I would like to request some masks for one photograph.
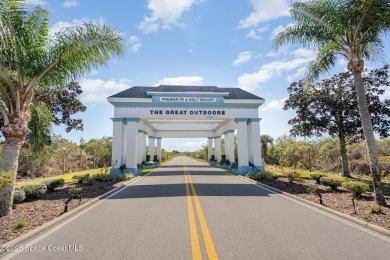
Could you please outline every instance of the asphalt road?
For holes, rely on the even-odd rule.
[[[26,243],[29,249],[45,249],[45,252],[23,252],[13,255],[12,259],[192,259],[364,259],[390,259],[390,239],[350,223],[261,188],[240,178],[185,157],[177,157],[164,166],[146,176],[141,178],[110,198],[103,200],[98,204],[71,220],[61,224]]]

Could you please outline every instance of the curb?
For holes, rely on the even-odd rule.
[[[345,214],[324,206],[308,200],[299,197],[294,195],[269,186],[259,182],[241,176],[237,176],[237,177],[261,187],[264,188],[268,189],[276,193],[278,193],[295,200],[297,200],[304,203],[337,216],[369,229],[370,229],[379,233],[390,237],[390,230],[388,230],[379,226],[370,223],[352,216]]]
[[[47,230],[58,223],[67,219],[75,215],[75,214],[97,202],[124,187],[130,184],[142,176],[138,176],[122,184],[91,200],[56,218],[18,237],[10,241],[4,243],[3,245],[18,245],[34,236]],[[10,252],[4,251],[5,252],[0,252],[0,256],[5,255]]]

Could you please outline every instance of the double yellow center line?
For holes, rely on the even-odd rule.
[[[219,259],[216,251],[208,228],[207,223],[202,210],[199,199],[196,192],[190,173],[187,166],[183,159],[184,170],[185,176],[186,194],[188,210],[190,230],[190,234],[192,250],[192,258],[195,260],[202,259],[202,255],[199,240],[197,228],[196,223],[196,218],[192,202],[192,197],[195,203],[196,211],[198,216],[201,229],[207,253],[208,259]],[[190,194],[192,190],[192,195]]]

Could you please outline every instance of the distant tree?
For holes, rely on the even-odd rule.
[[[267,156],[268,149],[268,145],[272,145],[274,140],[273,139],[270,135],[267,135],[265,134],[260,136],[261,145],[261,149],[264,160],[268,163],[268,154]]]
[[[86,108],[78,98],[83,92],[80,85],[76,82],[69,82],[71,83],[59,87],[55,86],[47,87],[40,87],[36,89],[35,94],[35,100],[42,102],[47,105],[50,110],[52,114],[54,124],[59,125],[64,124],[66,127],[66,132],[69,132],[74,129],[77,130],[83,130],[83,124],[82,119],[72,119],[71,116],[75,114],[80,112],[84,112]]]
[[[297,115],[288,122],[292,127],[291,132],[294,135],[307,136],[320,136],[324,133],[338,137],[340,144],[340,153],[342,161],[343,176],[350,177],[350,171],[348,165],[347,146],[347,142],[355,142],[364,138],[363,130],[358,108],[353,75],[348,72],[338,74],[329,79],[324,80],[314,85],[307,86],[303,81],[295,82],[288,88],[289,96],[285,103],[284,109],[294,109]],[[388,79],[388,64],[380,69],[373,70],[363,76],[363,82],[374,131],[384,138],[388,137],[390,133],[390,100],[382,100],[381,97],[385,90],[384,88],[390,86]]]
[[[381,184],[381,177],[378,165],[378,155],[372,121],[366,99],[362,74],[365,68],[365,60],[377,60],[383,58],[383,45],[382,36],[390,31],[390,0],[314,0],[302,2],[296,1],[292,2],[290,11],[294,24],[278,34],[274,41],[276,47],[286,44],[300,44],[317,49],[316,58],[308,66],[307,79],[317,79],[319,75],[330,70],[336,64],[338,59],[343,57],[347,62],[347,69],[353,74],[358,106],[367,145],[376,203],[386,206],[386,201],[383,195]]]

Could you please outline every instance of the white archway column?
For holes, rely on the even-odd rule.
[[[252,144],[251,151],[253,158],[253,163],[259,170],[263,170],[264,168],[261,151],[260,142],[260,128],[259,123],[261,119],[259,118],[252,118],[254,119],[250,119],[250,123],[249,126],[251,129],[252,138],[251,136]]]
[[[126,148],[127,146],[126,164],[126,168],[124,172],[125,173],[131,172],[135,174],[137,174],[137,162],[138,140],[138,130],[139,118],[126,118],[127,123],[126,132],[127,139],[127,143]]]
[[[252,134],[252,129],[249,122],[247,122],[247,128],[248,144],[248,161],[253,164],[254,159],[253,152],[252,153],[253,149],[253,145]]]
[[[160,137],[155,138],[157,139],[157,158],[160,162],[161,164],[161,140],[162,138]]]
[[[142,161],[146,161],[146,141],[147,135],[145,134],[147,134],[144,130],[143,135],[143,146],[141,147],[142,151]]]
[[[210,160],[212,155],[213,155],[213,139],[212,137],[208,137],[208,161]]]
[[[143,147],[145,146],[145,142],[144,131],[142,130],[138,130],[138,143],[137,158],[137,162],[138,164],[142,163],[143,159],[143,152],[144,148]]]
[[[225,136],[226,136],[227,147],[226,151],[227,159],[232,163],[236,162],[235,161],[234,146],[234,130],[231,130],[227,131]]]
[[[155,142],[155,138],[153,136],[149,136],[148,154],[150,155],[150,160],[153,161],[154,155]]]
[[[121,118],[112,118],[113,124],[113,128],[112,149],[112,165],[113,169],[118,169],[123,163],[123,156],[122,158],[123,152],[123,142],[122,144],[123,136],[123,127],[124,129],[123,123],[123,119]]]
[[[219,161],[221,160],[221,136],[216,136],[215,139],[215,148],[214,148],[216,160]]]
[[[222,133],[224,134],[224,153],[226,156],[226,160],[229,160],[228,155],[228,143],[227,136],[227,132]]]
[[[240,118],[235,120],[237,124],[237,128],[238,140],[237,139],[238,147],[238,173],[242,174],[246,171],[249,166],[248,161],[249,163],[248,144],[248,136],[247,123],[248,119]]]

